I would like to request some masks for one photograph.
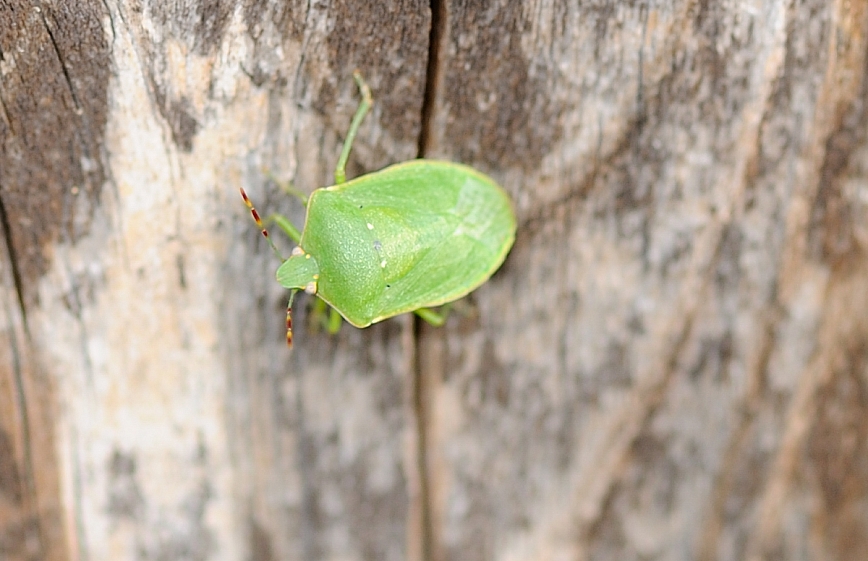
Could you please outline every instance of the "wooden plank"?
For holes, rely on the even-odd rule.
[[[433,36],[428,3],[189,2],[0,3],[0,205],[3,229],[0,396],[0,555],[14,559],[702,559],[860,559],[868,556],[866,444],[868,215],[865,140],[867,2],[577,3],[549,1],[436,2]],[[358,99],[350,74],[359,66],[377,97],[350,162],[350,177],[417,154],[463,161],[495,176],[514,195],[521,228],[505,267],[436,331],[406,318],[332,337],[306,329],[308,300],[299,301],[295,352],[283,348],[282,311],[286,296],[271,279],[276,264],[241,206],[236,187],[244,186],[264,214],[279,210],[301,223],[303,209],[269,182],[263,168],[305,190],[329,183],[340,143]]]
[[[49,351],[58,335],[70,327],[55,317],[39,316],[39,280],[50,267],[51,244],[60,239],[75,239],[88,219],[89,209],[98,196],[105,176],[99,154],[101,128],[105,122],[106,44],[96,2],[79,2],[74,10],[54,10],[50,4],[11,1],[0,3],[0,217],[2,245],[0,269],[0,403],[0,558],[14,560],[60,560],[76,557],[76,531],[74,517],[64,516],[77,508],[71,498],[76,480],[60,449],[67,444],[58,435],[58,379],[70,373],[60,364],[53,363]],[[58,302],[66,313],[78,304],[73,298]]]
[[[41,559],[51,561],[69,559],[65,533],[60,482],[61,471],[58,462],[54,429],[56,408],[54,385],[39,364],[39,354],[34,348],[22,314],[12,276],[8,253],[4,252],[3,265],[1,269],[4,301],[0,313],[0,324],[4,336],[0,345],[0,558],[10,561]]]
[[[868,525],[854,513],[866,505],[864,431],[866,378],[863,311],[866,207],[864,157],[866,3],[678,3],[671,5],[499,1],[480,9],[461,2],[445,2],[434,115],[426,155],[464,161],[494,174],[516,198],[520,226],[516,244],[503,270],[470,299],[474,312],[440,330],[425,330],[421,345],[428,492],[432,504],[432,559],[851,559],[865,557]],[[853,302],[850,312],[836,306],[839,297]],[[830,436],[839,428],[849,445]]]
[[[330,183],[342,139],[358,101],[351,70],[360,67],[374,90],[378,104],[360,133],[348,172],[352,175],[413,157],[417,149],[430,19],[427,2],[383,6],[330,2],[244,3],[191,1],[176,3],[42,3],[38,10],[27,3],[3,3],[4,16],[24,14],[57,43],[38,46],[55,64],[40,67],[65,87],[39,103],[38,88],[10,91],[25,58],[15,49],[19,29],[0,25],[13,47],[3,46],[3,97],[7,130],[2,199],[8,213],[33,346],[46,375],[57,387],[57,409],[51,411],[61,470],[46,463],[46,474],[61,472],[69,556],[81,559],[412,559],[420,556],[418,489],[410,369],[413,348],[408,323],[397,321],[363,332],[347,327],[336,339],[304,330],[306,300],[299,300],[297,350],[290,355],[283,346],[281,307],[287,295],[272,280],[277,263],[257,234],[237,192],[243,185],[264,213],[285,212],[301,222],[302,208],[268,181],[265,169],[307,191]],[[88,34],[104,41],[102,49],[65,43],[85,15],[97,21]],[[27,145],[18,176],[8,165],[41,110],[41,145]],[[70,213],[68,222],[46,227],[25,219],[44,206],[46,217]],[[18,467],[26,440],[4,419]],[[3,528],[35,511],[17,508]],[[4,299],[15,302],[14,282],[5,284]],[[70,165],[42,168],[44,158]],[[74,135],[69,139],[58,123],[67,123]],[[4,405],[15,397],[7,382]],[[383,21],[401,22],[400,34]],[[41,191],[28,190],[33,176]],[[65,121],[67,109],[80,117]],[[36,105],[16,106],[22,98]]]

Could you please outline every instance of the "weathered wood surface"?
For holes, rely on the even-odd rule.
[[[688,560],[859,559],[868,557],[868,152],[866,145],[868,1],[556,2],[400,2],[28,2],[0,0],[0,210],[3,237],[0,369],[0,559],[365,559]],[[520,225],[516,244],[503,269],[439,330],[402,318],[361,331],[347,327],[335,338],[298,328],[294,352],[283,349],[280,318],[285,296],[271,279],[276,264],[247,217],[236,190],[243,185],[264,213],[280,211],[301,222],[302,211],[267,180],[264,168],[306,190],[328,183],[356,98],[350,72],[358,66],[370,82],[377,102],[354,147],[350,176],[422,154],[472,164],[497,178],[514,197]]]

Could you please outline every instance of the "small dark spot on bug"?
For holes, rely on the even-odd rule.
[[[387,284],[385,285],[388,290],[390,288],[390,284]]]
[[[359,205],[359,209],[362,209],[363,207],[363,205]]]

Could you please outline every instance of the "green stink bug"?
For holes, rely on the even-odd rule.
[[[358,72],[353,74],[363,98],[350,126],[335,173],[335,185],[315,190],[306,202],[306,221],[301,234],[282,216],[273,219],[298,244],[289,258],[283,261],[276,274],[277,282],[291,291],[286,319],[288,346],[292,344],[291,304],[297,290],[304,290],[319,297],[351,324],[361,328],[402,313],[414,311],[425,317],[421,310],[451,302],[466,295],[486,281],[502,264],[515,239],[516,221],[509,196],[491,178],[467,166],[443,161],[417,160],[400,163],[346,182],[344,169],[355,134],[372,103],[369,89]],[[275,253],[281,257],[243,188],[240,194]]]

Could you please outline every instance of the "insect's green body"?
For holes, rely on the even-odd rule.
[[[354,116],[335,170],[335,185],[316,190],[306,199],[290,187],[286,189],[306,201],[307,215],[303,233],[281,216],[270,217],[297,245],[290,258],[284,261],[244,189],[240,190],[243,199],[274,253],[283,261],[276,274],[279,284],[291,290],[286,317],[286,341],[292,346],[292,300],[298,289],[315,294],[340,314],[331,313],[327,326],[332,334],[340,328],[340,315],[357,328],[412,310],[434,325],[441,325],[444,317],[429,309],[461,298],[486,281],[503,262],[515,238],[516,220],[509,197],[492,179],[468,166],[442,161],[418,160],[397,164],[346,182],[345,167],[355,135],[372,102],[370,90],[358,71],[353,74],[363,98]]]
[[[286,288],[313,291],[356,327],[362,327],[399,314],[450,302],[465,295],[486,281],[501,264],[513,243],[516,226],[515,217],[508,196],[492,179],[469,167],[453,163],[428,160],[416,160],[395,165],[341,184],[314,191],[308,200],[306,220],[299,248],[277,271],[277,281]]]

